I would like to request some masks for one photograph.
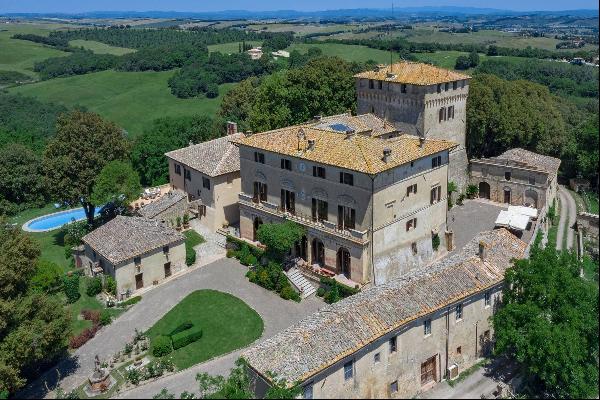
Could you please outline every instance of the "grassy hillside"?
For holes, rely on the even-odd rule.
[[[310,44],[298,43],[294,43],[286,50],[290,51],[297,50],[303,53],[307,52],[309,48],[314,47],[320,48],[324,55],[333,56],[337,56],[348,61],[364,62],[369,60],[373,60],[380,63],[389,63],[390,56],[387,51],[369,48],[365,46],[340,44],[336,43]]]
[[[98,54],[112,54],[117,56],[137,51],[134,49],[125,48],[112,46],[107,44],[95,41],[87,40],[73,40],[68,43],[72,46],[77,47],[82,47],[86,49],[90,50]]]
[[[119,72],[111,70],[83,75],[54,79],[13,88],[9,91],[36,97],[42,100],[60,103],[70,106],[81,105],[120,125],[133,136],[140,134],[154,119],[165,116],[177,116],[199,114],[203,113],[211,115],[217,111],[223,94],[234,85],[226,84],[220,86],[220,96],[215,99],[200,98],[186,99],[180,99],[172,95],[166,83],[174,71],[154,72]]]
[[[242,42],[230,42],[226,43],[211,45],[207,46],[210,53],[211,52],[220,52],[224,54],[230,54],[239,52],[239,44]],[[262,42],[258,41],[246,41],[246,45],[247,44],[254,46],[260,46]]]
[[[419,61],[430,63],[448,69],[454,69],[457,58],[462,55],[467,57],[469,53],[456,51],[438,51],[434,53],[412,53]],[[494,56],[493,59],[505,60],[513,62],[520,62],[525,60],[529,60],[528,58],[504,56]],[[480,63],[490,58],[484,54],[479,54],[480,59]]]

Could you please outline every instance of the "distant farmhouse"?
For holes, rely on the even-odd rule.
[[[300,382],[304,398],[411,398],[445,378],[452,379],[491,351],[493,334],[489,318],[496,310],[500,300],[505,271],[512,265],[512,260],[525,257],[526,244],[504,229],[480,233],[459,253],[414,273],[367,290],[324,308],[287,329],[245,351],[242,355],[247,361],[257,395],[262,396],[271,382],[270,373],[289,382]]]

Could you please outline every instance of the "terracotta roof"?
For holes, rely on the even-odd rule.
[[[365,173],[370,174],[376,174],[420,158],[454,148],[458,145],[451,141],[426,139],[421,147],[419,137],[404,134],[392,140],[386,140],[359,134],[354,134],[350,136],[335,131],[312,128],[308,126],[294,126],[255,134],[238,139],[233,142],[243,145],[311,161]],[[383,161],[383,149],[391,149],[391,154],[387,162]],[[308,140],[315,140],[314,149],[308,150]]]
[[[289,382],[303,381],[357,351],[377,339],[412,321],[476,293],[481,292],[501,282],[507,268],[511,266],[511,259],[524,257],[526,244],[504,229],[480,233],[460,253],[381,286],[373,287],[339,302],[325,307],[287,329],[245,351],[242,355],[257,372],[266,377],[268,372],[274,372],[278,378],[284,378]],[[480,241],[486,244],[488,252],[484,262],[477,254]]]
[[[117,264],[145,253],[185,239],[183,235],[175,230],[162,224],[158,221],[141,217],[133,217],[117,216],[115,218],[83,237],[83,242],[87,244],[95,251],[107,259],[110,263]]]
[[[409,62],[394,63],[390,69],[390,65],[380,65],[376,71],[367,71],[354,75],[355,78],[361,78],[388,81],[416,85],[430,85],[461,80],[470,79],[470,76],[453,71],[422,63]]]
[[[243,133],[237,133],[208,141],[169,152],[164,155],[206,175],[213,177],[240,170],[239,155],[239,149],[230,143],[230,140],[242,137]]]
[[[496,158],[499,159],[504,159],[523,163],[535,169],[540,169],[552,175],[557,174],[561,161],[560,159],[535,153],[521,148],[515,148],[506,151]]]
[[[177,190],[172,190],[164,195],[159,199],[148,204],[141,208],[138,212],[142,217],[153,218],[168,209],[182,200],[186,199],[187,195],[183,191]]]
[[[314,128],[336,132],[344,134],[347,129],[354,129],[356,133],[376,137],[391,133],[398,132],[398,129],[391,123],[371,113],[363,114],[354,116],[348,113],[324,117],[317,121],[306,124]]]

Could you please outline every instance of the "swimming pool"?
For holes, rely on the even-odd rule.
[[[50,214],[30,220],[23,225],[23,230],[31,232],[42,232],[49,231],[60,228],[66,224],[76,221],[79,221],[85,219],[85,213],[83,208],[76,208],[78,209],[73,209]],[[95,212],[98,213],[102,207],[96,207]]]

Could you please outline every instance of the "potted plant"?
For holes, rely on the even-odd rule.
[[[183,226],[185,229],[189,228],[189,216],[186,212],[183,216]]]
[[[176,220],[176,228],[179,232],[182,228],[182,219],[179,215]]]

